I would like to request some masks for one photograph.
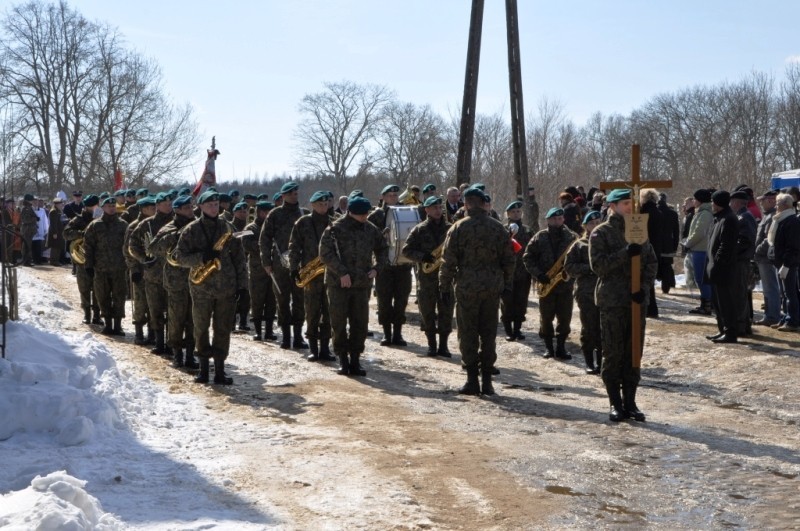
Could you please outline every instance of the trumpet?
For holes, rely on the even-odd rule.
[[[297,287],[303,288],[317,277],[325,272],[326,266],[321,262],[321,258],[317,256],[302,267],[299,271],[299,279],[296,283]]]
[[[421,268],[423,273],[430,274],[438,270],[442,264],[443,260],[444,241],[431,253],[434,258],[434,262],[428,263],[423,263]]]
[[[221,270],[221,262],[219,258],[215,258],[199,266],[192,267],[190,271],[189,278],[190,282],[194,285],[199,285],[203,283],[215,272]],[[213,250],[218,252],[222,250],[227,242],[233,235],[232,231],[228,230],[217,240],[213,247]]]
[[[84,265],[86,261],[84,243],[84,239],[85,238],[81,237],[74,240],[70,243],[69,251],[71,258],[76,264],[80,265]]]

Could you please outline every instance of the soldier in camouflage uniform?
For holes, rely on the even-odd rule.
[[[100,315],[100,309],[93,291],[93,280],[87,275],[84,264],[77,264],[73,256],[73,263],[76,269],[76,278],[81,301],[81,306],[84,311],[84,324],[103,324]],[[64,239],[70,242],[83,237],[87,227],[94,219],[93,213],[99,201],[95,195],[87,195],[84,200],[81,213],[70,219],[64,230]]]
[[[255,329],[253,340],[257,341],[278,339],[273,332],[273,325],[276,313],[276,301],[271,278],[267,275],[261,263],[259,243],[259,238],[265,219],[274,206],[270,201],[259,201],[256,205],[256,217],[254,221],[246,226],[245,230],[251,231],[254,235],[247,235],[242,238],[242,244],[248,260],[249,285],[252,319]],[[267,327],[262,327],[265,322]]]
[[[139,203],[140,200],[151,196],[147,188],[142,188],[134,191],[134,202],[128,206],[125,213],[121,215],[121,219],[130,224],[134,221],[140,218],[141,205]]]
[[[384,331],[384,338],[380,344],[384,346],[393,345],[406,347],[407,343],[402,336],[402,326],[406,321],[406,309],[411,289],[411,271],[412,267],[409,263],[399,265],[389,265],[382,270],[375,283],[378,305],[378,317]],[[387,219],[390,207],[397,206],[400,188],[396,185],[388,185],[381,191],[382,207],[374,210],[369,214],[368,220],[383,233],[388,228]]]
[[[289,246],[290,253],[289,257],[291,276],[295,283],[300,281],[299,270],[317,257],[319,253],[319,243],[324,230],[332,223],[328,213],[329,205],[329,198],[326,192],[316,191],[309,200],[313,211],[301,217],[295,224],[291,234]],[[331,335],[331,328],[327,296],[323,276],[318,276],[303,287],[304,299],[304,310],[310,347],[309,361],[331,361],[335,360],[330,351],[329,343]]]
[[[507,220],[505,226],[516,242],[521,246],[519,251],[515,253],[516,262],[513,286],[510,295],[501,300],[501,318],[508,341],[521,340],[526,339],[521,333],[521,325],[526,319],[527,306],[531,285],[531,277],[524,265],[522,249],[525,249],[530,240],[532,235],[527,226],[522,223],[522,212],[523,202],[518,200],[510,203],[506,208],[506,214]]]
[[[190,196],[178,196],[171,204],[174,214],[173,219],[158,231],[150,246],[151,254],[163,258],[163,285],[167,295],[167,336],[166,343],[173,351],[173,366],[179,368],[196,369],[198,366],[194,358],[194,343],[191,296],[189,289],[189,269],[171,264],[173,257],[167,256],[176,249],[181,230],[195,219]]]
[[[360,356],[364,350],[369,318],[369,298],[373,280],[388,263],[388,245],[381,232],[367,220],[371,206],[368,200],[362,197],[355,196],[348,200],[348,213],[335,221],[323,232],[319,248],[319,255],[326,268],[324,281],[327,288],[334,350],[340,362],[339,374],[345,375],[364,376],[367,372],[360,366]]]
[[[534,235],[526,248],[523,258],[527,271],[542,285],[546,285],[552,280],[548,275],[548,271],[569,248],[578,236],[564,224],[564,210],[560,208],[551,208],[544,217],[548,227]],[[539,296],[540,325],[539,336],[544,339],[546,349],[544,358],[571,359],[571,355],[567,353],[565,343],[570,330],[573,305],[573,280],[567,279],[559,282],[545,297]],[[553,336],[556,335],[557,345],[554,352],[553,343]],[[554,319],[558,320],[557,326],[554,330],[553,323]]]
[[[484,204],[483,208],[487,211],[489,216],[499,221],[499,216],[495,210],[491,206],[491,197],[486,193],[485,184],[481,183],[476,183],[468,187],[481,190],[487,199]],[[468,210],[465,204],[459,208],[459,209],[453,216],[453,223],[462,219],[468,215]]]
[[[298,199],[298,185],[292,181],[282,185],[280,192],[284,204],[271,210],[263,225],[259,241],[262,264],[268,275],[273,273],[280,290],[274,290],[278,305],[278,318],[282,331],[282,348],[308,348],[302,337],[302,328],[305,318],[304,314],[303,289],[296,286],[290,275],[290,269],[281,262],[281,255],[288,252],[290,235],[295,222],[308,211],[299,207]],[[292,327],[294,334],[294,343],[291,342]]]
[[[172,221],[174,215],[168,195],[162,192],[157,195],[155,199],[156,213],[152,216],[140,221],[132,231],[128,243],[128,253],[143,267],[143,279],[149,316],[149,324],[153,328],[155,336],[155,346],[150,352],[160,355],[171,354],[166,345],[165,338],[166,315],[167,309],[167,294],[163,282],[163,270],[166,259],[166,253],[153,254],[148,245],[155,237],[163,226]]]
[[[452,330],[453,305],[444,303],[439,295],[438,268],[426,274],[420,266],[418,277],[420,286],[417,299],[423,328],[428,342],[428,356],[452,357],[447,344],[448,338]],[[451,225],[445,218],[442,206],[442,199],[437,197],[428,197],[424,204],[426,219],[414,227],[408,235],[401,253],[408,259],[423,264],[434,264],[437,260],[433,253],[438,249],[441,256],[446,235]],[[437,331],[439,335],[439,343],[437,349]]]
[[[231,334],[233,327],[237,299],[247,292],[247,274],[244,254],[240,240],[230,237],[224,240],[225,233],[233,233],[233,226],[219,216],[219,196],[216,192],[206,191],[198,199],[201,217],[189,223],[181,232],[176,253],[177,262],[183,267],[192,268],[205,265],[217,259],[220,261],[220,269],[212,273],[200,284],[190,283],[196,355],[200,358],[200,372],[194,382],[208,384],[210,359],[214,358],[215,368],[214,384],[231,385],[233,380],[225,375],[224,364],[229,352]],[[213,326],[213,341],[210,340],[209,326]]]
[[[586,374],[599,374],[602,360],[602,352],[600,319],[599,310],[594,300],[594,294],[598,276],[591,270],[589,255],[589,237],[594,228],[602,222],[600,211],[589,211],[583,219],[583,226],[585,231],[582,237],[573,243],[566,257],[564,266],[567,273],[571,278],[576,280],[574,298],[578,305],[581,324],[580,341],[586,364]]]
[[[232,223],[236,232],[240,232],[244,231],[248,223],[248,207],[246,202],[242,201],[233,205],[232,210]],[[250,305],[250,295],[249,290],[247,296],[241,297],[237,305],[236,313],[238,320],[237,331],[246,332],[250,331],[248,324],[248,317]]]
[[[607,201],[609,205],[607,221],[595,228],[589,239],[589,251],[591,267],[598,277],[595,300],[600,310],[600,324],[602,331],[602,343],[603,359],[601,373],[611,405],[609,419],[615,422],[631,417],[639,421],[645,420],[645,416],[637,407],[635,401],[636,392],[640,378],[640,369],[632,367],[631,324],[631,300],[638,302],[641,315],[641,344],[644,345],[645,315],[648,304],[649,287],[656,275],[658,263],[653,249],[648,241],[643,245],[626,242],[625,237],[625,216],[632,213],[633,207],[630,189],[617,189],[608,194]],[[631,293],[631,257],[641,254],[641,289],[635,293]]]
[[[490,218],[484,207],[485,195],[479,188],[468,188],[464,194],[467,216],[452,227],[446,237],[442,264],[439,274],[440,295],[446,304],[450,303],[454,286],[456,299],[459,346],[468,378],[460,393],[473,395],[481,393],[488,395],[494,394],[491,378],[496,358],[496,337],[500,297],[512,289],[514,270],[516,264],[508,232],[499,221]],[[482,375],[481,386],[478,380],[479,369]]]
[[[127,226],[117,213],[114,198],[108,197],[102,204],[103,216],[91,222],[84,233],[84,243],[86,260],[85,269],[88,276],[93,279],[94,289],[105,323],[102,333],[108,335],[125,336],[120,323],[125,315],[125,306],[127,286],[125,261],[123,254],[123,248]]]
[[[137,200],[135,211],[138,217],[128,225],[123,250],[130,280],[132,308],[132,321],[135,327],[134,345],[155,344],[155,333],[151,323],[147,301],[145,283],[143,279],[144,273],[144,267],[130,252],[129,245],[131,236],[140,223],[145,219],[155,215],[155,196],[146,196]],[[147,324],[147,339],[144,335],[144,328]],[[130,207],[127,212],[131,211]]]

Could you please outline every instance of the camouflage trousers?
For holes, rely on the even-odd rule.
[[[403,325],[406,321],[405,313],[411,289],[411,266],[401,265],[403,266],[387,266],[378,274],[375,285],[377,294],[379,324],[384,325]]]
[[[145,291],[149,316],[149,322],[152,327],[157,330],[163,330],[166,324],[167,300],[167,293],[162,284],[144,280]]]
[[[368,329],[369,313],[369,300],[370,292],[369,288],[342,288],[338,286],[328,286],[327,288],[334,353],[339,356],[349,354],[363,354]]]
[[[224,360],[228,355],[230,344],[230,338],[234,324],[234,316],[236,308],[236,301],[233,293],[221,293],[217,295],[210,295],[198,290],[190,289],[192,304],[193,333],[195,340],[195,353],[198,357],[207,358],[221,356]],[[211,337],[210,329],[213,325],[213,341]]]
[[[525,280],[519,279],[514,280],[511,294],[501,299],[501,320],[503,323],[524,322],[526,319],[526,315],[531,285],[531,278],[527,276]]]
[[[323,276],[319,276],[304,287],[304,306],[307,328],[308,339],[327,341],[331,336],[331,327],[328,298]]]
[[[76,264],[76,278],[81,301],[81,307],[85,309],[90,307],[96,311],[99,311],[99,306],[97,299],[94,295],[94,281],[86,274],[84,266]]]
[[[192,302],[188,286],[185,290],[167,290],[167,344],[174,349],[189,348],[194,348],[193,322],[192,311]]]
[[[280,287],[281,293],[275,292],[275,297],[277,302],[278,324],[281,326],[292,326],[302,325],[305,319],[304,310],[303,293],[303,289],[296,286],[295,282],[291,278],[289,270],[282,267],[274,267],[273,271],[277,282]]]
[[[540,325],[539,336],[543,338],[551,338],[555,335],[564,337],[568,336],[571,330],[570,325],[573,307],[573,299],[571,290],[559,289],[560,287],[550,292],[546,297],[539,299]],[[557,318],[557,325],[554,330],[553,321]]]
[[[459,347],[462,357],[462,364],[468,369],[477,369],[479,365],[485,371],[492,369],[497,359],[496,350],[496,340],[499,306],[500,293],[489,290],[475,291],[464,291],[456,289],[456,296],[458,336]]]
[[[600,310],[600,326],[602,330],[602,343],[603,359],[601,373],[604,384],[608,387],[630,386],[636,387],[640,380],[640,369],[632,368],[631,321],[631,307],[626,307],[605,308]],[[646,304],[641,304],[640,308],[641,316],[641,344],[644,345]]]
[[[125,317],[125,306],[127,287],[126,270],[103,271],[96,271],[93,285],[95,294],[102,316],[106,318],[121,318]]]
[[[580,320],[581,324],[580,337],[581,350],[584,352],[591,352],[596,349],[602,350],[601,336],[600,315],[599,310],[594,301],[593,297],[590,293],[589,295],[577,298],[576,301],[578,303]]]
[[[250,270],[249,281],[250,299],[252,318],[255,323],[264,319],[271,321],[275,319],[276,313],[276,300],[271,279],[260,267],[258,271]]]
[[[145,280],[140,280],[138,283],[131,281],[130,285],[132,286],[132,322],[135,324],[144,325],[150,323],[149,314],[147,303],[145,284]]]
[[[452,331],[453,311],[453,304],[447,305],[443,304],[440,298],[438,278],[438,269],[436,273],[428,274],[420,272],[419,277],[420,287],[417,299],[421,320],[421,329],[427,333],[434,333],[447,334]]]

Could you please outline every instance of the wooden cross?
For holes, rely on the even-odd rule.
[[[606,181],[599,184],[600,189],[605,191],[623,187],[632,189],[633,213],[625,216],[626,228],[626,240],[630,243],[644,244],[647,240],[647,214],[639,214],[639,193],[642,188],[671,188],[673,182],[669,180],[655,181],[640,181],[640,148],[639,144],[633,144],[631,150],[631,180],[627,182],[623,181]],[[632,317],[632,366],[640,369],[643,347],[641,340],[641,326],[640,303],[631,301]],[[641,288],[641,257],[638,255],[631,258],[631,293],[637,293]],[[656,296],[653,292],[650,296]]]

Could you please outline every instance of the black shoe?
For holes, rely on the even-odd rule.
[[[236,328],[240,331],[250,331],[251,329],[247,324],[247,318],[248,312],[243,312],[239,314],[239,324]]]
[[[109,318],[105,318],[105,325],[101,332],[104,335],[113,335],[113,329],[112,320],[109,316]]]
[[[436,332],[426,332],[426,336],[428,345],[428,349],[426,353],[429,356],[433,357],[437,356],[438,352],[437,343],[437,337]]]
[[[403,347],[407,346],[407,343],[402,336],[402,325],[396,324],[393,328],[392,340],[392,344],[398,346]]]
[[[339,354],[338,357],[340,364],[340,368],[336,372],[340,375],[344,375],[346,376],[350,374],[349,362],[347,354]]]
[[[122,318],[120,317],[115,317],[113,320],[114,324],[113,331],[113,335],[123,337],[126,335],[122,329],[121,322]]]
[[[620,406],[610,405],[609,420],[616,422],[620,422],[629,418],[627,414],[624,409]]]
[[[264,340],[274,341],[277,340],[277,336],[274,334],[273,327],[273,320],[268,320],[265,322],[264,333]]]
[[[511,322],[505,321],[504,320],[503,324],[506,335],[506,340],[510,342],[511,342],[515,341],[516,337],[512,329],[512,325]]]
[[[478,369],[467,369],[467,381],[458,392],[459,394],[470,395],[479,395],[481,390],[478,378]]]
[[[440,334],[437,355],[443,357],[452,358],[452,355],[448,348],[447,342],[448,342],[449,333],[445,334]]]
[[[135,331],[134,344],[140,346],[145,344],[144,329],[143,325],[135,323]]]
[[[390,346],[392,343],[392,338],[391,325],[383,325],[384,334],[384,338],[380,342],[380,346]]]
[[[515,321],[513,325],[513,334],[516,340],[520,340],[521,341],[525,339],[525,336],[521,334],[521,328],[522,322],[520,321]]]
[[[492,384],[492,375],[491,371],[482,373],[482,377],[481,394],[490,396],[496,394]]]
[[[210,362],[208,357],[200,358],[200,372],[194,380],[195,383],[205,384],[209,383],[209,374]]]
[[[628,386],[623,389],[623,399],[625,411],[629,417],[639,422],[644,422],[646,418],[644,413],[640,411],[635,402],[636,391],[636,387]]]
[[[542,356],[546,359],[554,358],[555,354],[553,343],[553,337],[548,337],[544,339],[546,351]]]
[[[254,341],[262,341],[262,324],[261,320],[259,320],[254,322],[255,335],[251,336]]]
[[[594,352],[590,350],[584,350],[583,352],[586,365],[586,369],[585,370],[586,374],[597,374],[599,371],[595,364],[594,356]]]
[[[294,336],[293,345],[292,345],[294,349],[306,349],[310,346],[303,340],[302,325],[294,325]]]
[[[719,332],[718,334],[705,336],[707,340],[713,340],[718,339],[724,336],[726,334],[723,332]]]
[[[183,353],[182,349],[173,349],[174,354],[173,355],[173,359],[172,366],[175,368],[184,368],[184,360]]]
[[[215,375],[213,381],[214,384],[219,385],[233,385],[233,378],[226,376],[224,368],[225,362],[224,358],[220,356],[214,357],[215,367]]]
[[[330,350],[329,343],[329,339],[320,339],[319,361],[335,361],[338,359],[333,356]]]
[[[738,341],[736,336],[729,333],[725,333],[720,337],[713,339],[712,338],[712,342],[720,344],[725,343],[737,343]]]
[[[184,368],[188,370],[198,370],[199,366],[194,356],[194,349],[190,347],[187,347],[185,356],[184,361]]]
[[[286,349],[291,349],[291,325],[285,325],[281,327],[282,333],[282,337],[281,348]]]
[[[613,422],[618,422],[625,420],[629,417],[627,413],[623,407],[620,386],[613,384],[607,384],[606,387],[610,402],[609,420]]]
[[[361,367],[359,359],[360,359],[360,354],[350,354],[349,374],[352,376],[366,376],[367,373],[366,370]]]
[[[569,360],[573,358],[566,350],[565,344],[566,338],[565,336],[557,336],[557,344],[555,354],[556,358],[564,360]]]
[[[99,309],[93,309],[92,311],[93,315],[92,320],[92,324],[100,325],[104,324],[103,321],[100,316],[100,312]]]
[[[319,360],[319,354],[318,341],[314,339],[309,340],[310,355],[306,358],[308,361],[315,362]]]
[[[87,307],[88,308],[84,308],[84,319],[82,320],[82,324],[92,324],[92,322],[91,309]]]

